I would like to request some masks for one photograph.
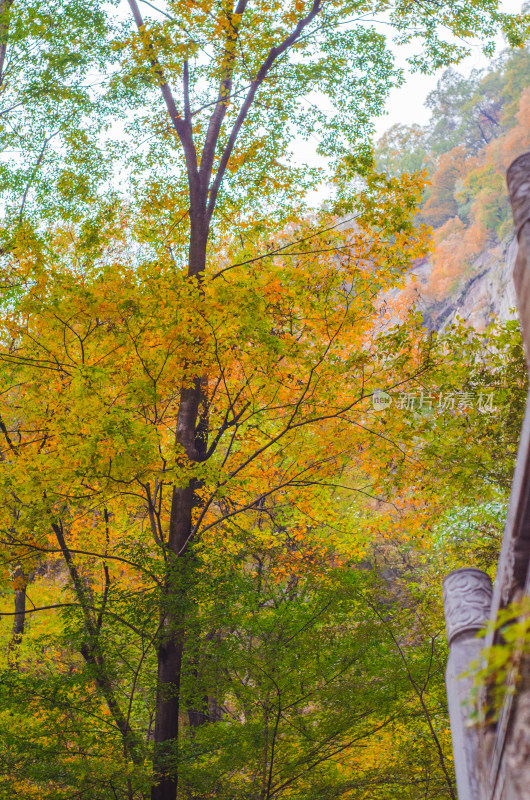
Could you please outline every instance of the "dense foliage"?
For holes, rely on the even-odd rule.
[[[494,0],[461,3],[371,2],[173,2],[141,8],[92,2],[4,0],[0,4],[0,62],[3,216],[0,232],[1,560],[0,796],[54,800],[179,799],[455,798],[443,684],[444,641],[438,594],[440,571],[472,553],[491,568],[513,456],[525,377],[515,325],[481,334],[459,329],[448,337],[427,336],[415,312],[397,318],[388,297],[404,286],[409,266],[426,254],[428,234],[416,215],[424,187],[422,175],[377,173],[370,161],[371,119],[402,75],[374,15],[404,43],[417,45],[410,62],[424,72],[458,62],[468,50],[445,39],[479,36],[487,53],[499,28],[514,47],[526,40],[528,16],[500,14]],[[440,408],[401,404],[402,395],[457,390],[502,393],[505,403],[495,417],[473,414],[466,403]],[[300,137],[318,136],[329,171],[302,168],[292,154]],[[329,179],[333,197],[323,210],[310,209],[306,191]],[[470,535],[449,536],[452,519],[468,510]],[[478,499],[488,510],[478,548],[473,526]],[[375,410],[382,389],[393,405]]]

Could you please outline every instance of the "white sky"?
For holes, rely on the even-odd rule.
[[[429,119],[429,112],[423,104],[429,92],[434,89],[442,71],[436,74],[427,76],[408,73],[406,83],[403,87],[392,91],[386,105],[387,115],[379,118],[375,121],[377,138],[395,123],[408,124],[426,124]],[[471,55],[455,69],[465,74],[469,74],[473,68],[483,68],[487,66],[488,60],[482,53],[479,45],[475,45]],[[505,13],[516,13],[520,11],[522,5],[521,0],[503,0],[501,7]],[[401,48],[396,48],[397,62],[405,68],[405,54],[399,52]],[[502,37],[498,37],[498,51],[507,46]]]
[[[376,140],[394,124],[426,124],[429,120],[431,112],[423,106],[427,96],[435,87],[444,69],[432,75],[411,74],[407,69],[406,57],[410,55],[410,48],[393,46],[398,65],[405,69],[406,81],[402,87],[395,89],[391,92],[386,105],[386,114],[374,120]],[[297,138],[291,147],[291,155],[294,162],[326,167],[326,160],[316,154],[317,141],[315,136],[308,141]],[[467,76],[473,69],[487,67],[489,60],[482,54],[480,44],[470,43],[472,54],[455,68]],[[518,13],[521,9],[523,0],[503,0],[500,5],[502,10],[508,13]],[[323,186],[308,193],[307,198],[312,203],[318,203],[328,196],[328,190]],[[497,40],[497,54],[508,46],[500,34]]]

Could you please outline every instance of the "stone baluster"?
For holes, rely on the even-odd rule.
[[[443,585],[444,608],[447,634],[450,650],[446,673],[446,683],[458,795],[459,800],[480,800],[480,788],[478,762],[478,729],[469,725],[472,707],[469,701],[470,692],[473,682],[473,677],[461,677],[480,656],[485,642],[475,636],[489,618],[492,596],[492,585],[489,576],[481,570],[473,568],[463,568],[450,573],[445,579]]]

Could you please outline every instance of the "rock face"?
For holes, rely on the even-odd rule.
[[[437,301],[429,294],[428,287],[431,265],[427,259],[421,262],[411,271],[416,279],[415,283],[416,295],[415,305],[422,312],[426,326],[430,330],[441,331],[460,318],[467,324],[482,330],[493,318],[502,321],[517,318],[515,290],[512,279],[513,270],[517,248],[515,237],[506,239],[499,244],[483,252],[473,263],[470,269],[446,298]]]

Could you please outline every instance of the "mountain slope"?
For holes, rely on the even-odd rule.
[[[394,126],[381,139],[376,150],[378,168],[395,175],[408,171],[424,171],[428,180],[418,220],[433,228],[433,247],[429,259],[415,265],[403,297],[422,311],[427,327],[440,330],[460,318],[477,328],[484,328],[493,318],[505,320],[514,316],[515,294],[511,279],[516,249],[505,179],[506,169],[516,157],[530,149],[530,51],[523,49],[502,55],[489,71],[475,72],[467,79],[452,70],[445,71],[436,89],[426,100],[432,115],[428,126]]]

